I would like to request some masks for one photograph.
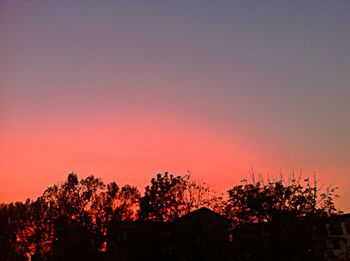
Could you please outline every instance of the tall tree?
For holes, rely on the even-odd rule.
[[[41,260],[41,256],[42,257],[49,254],[51,250],[51,244],[53,240],[54,233],[53,226],[53,220],[50,211],[49,206],[44,202],[43,197],[39,197],[38,199],[31,203],[30,208],[30,221],[28,225],[28,230],[32,231],[29,237],[27,237],[27,243],[31,249],[31,253],[33,256],[32,260]]]
[[[108,248],[107,244],[111,228],[113,230],[113,224],[118,221],[126,221],[135,220],[137,213],[140,196],[140,194],[136,187],[128,185],[124,185],[121,189],[115,182],[110,182],[112,183],[106,185],[107,189],[101,192],[93,203],[91,210],[96,225],[101,234],[102,245],[102,249],[106,249]]]
[[[267,260],[315,260],[322,260],[323,253],[314,250],[315,243],[314,238],[314,229],[321,218],[338,213],[333,201],[335,194],[335,188],[329,188],[321,192],[317,185],[316,179],[312,180],[308,178],[304,179],[296,179],[292,177],[287,182],[282,178],[272,181],[265,182],[262,180],[249,182],[245,180],[240,184],[234,187],[228,191],[229,197],[227,201],[226,210],[227,217],[232,221],[233,227],[233,247],[238,260],[256,260],[263,257]]]
[[[329,187],[324,191],[319,190],[315,177],[312,181],[309,177],[304,179],[291,177],[286,181],[282,178],[271,181],[265,182],[261,179],[255,183],[254,178],[251,183],[244,179],[241,184],[235,186],[228,191],[229,197],[227,202],[226,211],[227,216],[237,225],[245,223],[252,223],[267,222],[280,219],[287,215],[290,217],[303,217],[309,215],[325,216],[338,213],[334,203],[335,192],[336,188]]]
[[[180,176],[175,176],[166,172],[163,174],[157,174],[157,176],[151,180],[151,185],[146,187],[144,196],[140,200],[140,206],[139,217],[141,220],[162,221],[169,221],[181,216],[186,211],[186,205],[184,199],[184,195],[188,181],[189,177],[187,176],[182,177]]]
[[[18,254],[24,254],[19,252],[18,246],[17,242],[18,224],[19,221],[17,213],[17,204],[9,203],[11,204],[1,204],[0,207],[0,260],[15,259],[18,257]]]
[[[223,195],[212,188],[211,186],[204,182],[200,182],[192,180],[190,176],[185,188],[184,197],[186,213],[193,211],[200,208],[205,207],[214,211],[224,215],[225,203],[223,199]]]
[[[218,193],[207,184],[206,183],[193,181],[189,175],[181,176],[175,176],[166,172],[163,174],[157,174],[156,177],[151,180],[151,185],[146,187],[144,196],[140,199],[140,206],[139,217],[141,220],[164,221],[171,221],[192,211],[202,207],[206,207],[221,213],[223,212],[224,206],[222,195]]]
[[[53,250],[56,254],[62,251],[55,251],[59,248],[63,249],[68,248],[72,241],[68,238],[76,238],[75,246],[79,243],[85,245],[85,248],[89,248],[96,252],[100,249],[103,242],[101,233],[92,215],[91,210],[94,202],[98,195],[105,187],[104,183],[100,179],[93,176],[89,176],[80,180],[76,174],[72,173],[68,175],[68,176],[66,181],[60,186],[55,185],[47,189],[42,196],[43,200],[49,207],[50,215],[53,221],[54,236],[54,240],[52,243],[54,248]]]

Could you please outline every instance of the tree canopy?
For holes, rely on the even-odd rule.
[[[256,182],[252,178],[252,181],[243,180],[240,184],[235,186],[228,191],[229,196],[226,205],[226,215],[232,222],[233,228],[232,237],[233,239],[232,246],[238,260],[256,260],[263,256],[268,260],[323,260],[328,250],[324,248],[315,252],[314,247],[316,243],[314,230],[317,225],[323,219],[321,218],[341,213],[335,208],[334,200],[336,188],[329,187],[322,191],[318,186],[316,179],[304,178],[306,179],[292,177],[287,180],[281,178],[266,182],[262,179]]]
[[[71,259],[95,257],[108,248],[108,238],[115,222],[139,220],[153,222],[165,222],[174,220],[201,207],[205,207],[224,215],[232,224],[233,249],[237,257],[246,255],[246,251],[250,252],[253,261],[258,248],[250,248],[252,241],[264,248],[258,253],[275,254],[274,258],[284,251],[292,251],[303,254],[308,253],[308,258],[312,261],[309,249],[312,234],[311,227],[318,219],[339,213],[334,202],[336,189],[329,187],[322,191],[314,179],[290,178],[286,180],[282,178],[266,182],[262,179],[249,181],[245,180],[229,189],[227,197],[217,192],[206,183],[193,180],[190,175],[178,176],[166,172],[157,174],[146,187],[142,195],[135,186],[129,185],[119,186],[115,181],[105,184],[102,180],[91,175],[81,179],[74,173],[70,173],[62,184],[56,184],[47,188],[42,195],[35,200],[0,205],[0,259],[21,260],[30,255],[33,260],[50,259]],[[287,240],[294,243],[298,250],[287,248],[279,243]],[[299,239],[299,234],[303,232],[304,240]],[[280,251],[275,250],[276,245]]]
[[[292,218],[303,217],[310,215],[315,216],[325,216],[339,213],[335,206],[334,199],[337,195],[335,193],[336,188],[328,187],[325,191],[321,191],[317,185],[316,178],[312,180],[309,178],[302,179],[301,177],[298,178],[290,177],[287,181],[282,178],[271,181],[265,182],[261,178],[258,182],[244,180],[239,184],[228,190],[228,198],[226,206],[226,215],[236,224],[251,223],[268,222],[278,220],[287,216]]]
[[[151,180],[151,185],[146,186],[144,196],[141,198],[140,203],[139,217],[141,220],[164,221],[170,221],[180,217],[192,211],[202,207],[206,207],[221,213],[223,209],[223,204],[224,204],[222,195],[214,191],[210,186],[205,183],[197,182],[191,179],[190,175],[180,176],[175,176],[166,172],[163,174],[157,174],[157,176]]]

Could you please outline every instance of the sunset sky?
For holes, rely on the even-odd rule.
[[[340,187],[338,205],[343,210],[350,211],[350,2],[322,0],[248,1],[187,1],[128,1],[0,1],[0,203],[38,197],[49,185],[64,181],[69,172],[74,171],[81,177],[93,174],[107,182],[114,180],[121,184],[135,184],[141,190],[157,172],[169,171],[182,176],[190,171],[195,179],[206,181],[222,191],[236,184],[252,171],[267,176],[302,172],[305,176],[316,173],[322,184],[331,184]]]

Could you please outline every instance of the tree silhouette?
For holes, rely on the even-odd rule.
[[[191,179],[190,175],[180,176],[175,176],[166,172],[163,174],[157,174],[157,176],[151,180],[151,185],[146,187],[144,196],[141,198],[140,203],[139,217],[141,220],[162,221],[171,221],[201,207],[206,207],[221,213],[224,208],[222,195],[215,192],[210,186],[205,183],[196,182]]]
[[[26,241],[30,249],[33,256],[32,260],[40,260],[40,256],[41,257],[45,255],[51,251],[51,244],[53,240],[54,233],[53,228],[53,221],[50,211],[49,206],[45,202],[41,196],[36,201],[32,202],[30,206],[30,221],[27,225],[27,230],[31,231],[30,236],[27,236]]]
[[[235,186],[228,191],[229,195],[226,208],[226,214],[235,224],[267,222],[283,218],[287,215],[289,217],[303,217],[307,215],[327,216],[338,212],[334,204],[335,188],[328,188],[323,193],[318,189],[316,179],[312,185],[309,177],[301,181],[292,177],[286,183],[283,178],[265,183],[261,178],[258,182],[243,180],[241,184]]]
[[[185,211],[184,194],[188,180],[188,176],[180,177],[182,176],[175,176],[166,172],[163,174],[157,174],[157,176],[151,180],[151,185],[146,187],[144,196],[140,200],[140,204],[139,217],[141,220],[162,221],[169,221],[181,216]]]
[[[184,198],[186,209],[186,213],[188,213],[203,207],[210,209],[220,214],[224,214],[225,204],[223,199],[223,195],[214,190],[211,186],[204,182],[198,182],[193,180],[189,177],[184,194]]]
[[[164,224],[148,222],[138,222],[130,224],[134,229],[147,232],[142,238],[149,238],[148,233],[152,233],[153,225],[159,228],[168,228],[172,225],[179,230],[173,232],[179,247],[183,237],[190,237],[190,231],[194,231],[191,243],[196,244],[204,241],[203,234],[209,237],[204,240],[210,242],[216,232],[216,242],[226,242],[222,252],[227,254],[231,252],[236,260],[323,260],[328,253],[314,241],[315,227],[324,225],[324,219],[339,212],[334,205],[335,189],[331,187],[321,190],[315,179],[278,179],[266,182],[262,179],[243,182],[229,189],[227,201],[206,183],[193,181],[189,175],[175,176],[166,172],[153,178],[142,197],[136,187],[128,185],[120,187],[115,181],[105,185],[102,180],[93,176],[80,179],[72,172],[62,184],[48,187],[43,194],[34,201],[28,200],[21,202],[0,205],[0,260],[26,260],[30,254],[32,260],[99,260],[103,258],[108,260],[109,250],[113,251],[113,238],[119,225],[128,224],[121,221],[156,221],[160,222],[175,221]],[[207,231],[210,220],[205,219],[205,215],[211,212],[208,208],[225,215],[232,225],[230,237],[232,241],[228,243],[229,232],[224,228],[220,237],[213,223],[209,226],[214,229],[211,233],[196,233],[200,230]],[[158,241],[170,240],[169,231],[160,229],[155,235]],[[181,217],[197,209],[202,209],[194,215],[189,215],[184,220]],[[226,220],[223,216],[213,214],[214,220]],[[226,243],[230,245],[230,251],[226,251]],[[199,224],[190,223],[191,217]],[[202,253],[206,253],[207,247],[203,247]],[[173,250],[168,249],[165,253],[172,253]],[[107,256],[101,257],[101,251]],[[185,252],[182,258],[188,258]],[[202,218],[198,221],[198,213]],[[177,249],[190,249],[185,247]]]
[[[136,187],[128,185],[123,186],[120,190],[119,186],[115,182],[111,182],[111,183],[107,185],[107,189],[101,192],[93,203],[91,210],[92,215],[93,214],[95,223],[101,233],[102,247],[103,249],[107,249],[109,245],[107,245],[110,234],[110,230],[113,229],[113,224],[117,221],[126,221],[135,220],[137,213],[140,194]]]
[[[268,260],[292,260],[296,258],[303,260],[322,260],[323,253],[313,251],[314,241],[314,229],[321,218],[327,216],[338,213],[333,201],[335,189],[330,188],[323,192],[319,190],[315,178],[312,183],[309,177],[303,180],[299,179],[291,178],[286,183],[282,177],[281,179],[276,180],[265,183],[262,179],[256,182],[249,182],[245,180],[240,184],[234,187],[228,191],[229,195],[226,206],[226,213],[228,218],[232,221],[233,227],[233,242],[234,250],[241,259],[257,260],[262,257]]]
[[[14,207],[15,207],[13,203],[9,203],[11,204],[1,204],[0,209],[0,260],[5,260],[9,258],[15,258],[16,252],[15,246],[16,242],[16,233],[17,233],[15,224],[16,222],[14,219]]]
[[[94,201],[98,196],[98,192],[103,189],[105,185],[100,179],[93,176],[88,176],[87,178],[79,180],[76,174],[72,173],[68,175],[66,181],[60,186],[55,185],[47,189],[43,194],[42,199],[49,208],[49,216],[52,221],[51,228],[54,232],[52,243],[54,255],[59,256],[63,249],[68,249],[70,245],[74,245],[76,251],[82,250],[84,248],[96,252],[101,247],[102,241],[101,231],[97,227],[91,212],[91,209]],[[67,251],[63,252],[67,255],[80,255],[85,253]],[[72,258],[69,256],[60,256],[60,258]]]

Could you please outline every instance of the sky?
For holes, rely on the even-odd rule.
[[[219,190],[225,191],[253,172],[270,178],[279,174],[313,176],[316,172],[320,186],[339,186],[337,206],[346,211],[350,211],[350,2],[325,0],[265,1],[238,0],[234,1],[86,1],[11,1],[0,1],[0,202],[7,202],[37,197],[50,185],[62,183],[72,170],[82,177],[93,174],[108,182],[114,180],[121,184],[135,184],[141,190],[157,172],[168,171],[177,175],[184,175],[189,171],[195,179],[206,181]]]

